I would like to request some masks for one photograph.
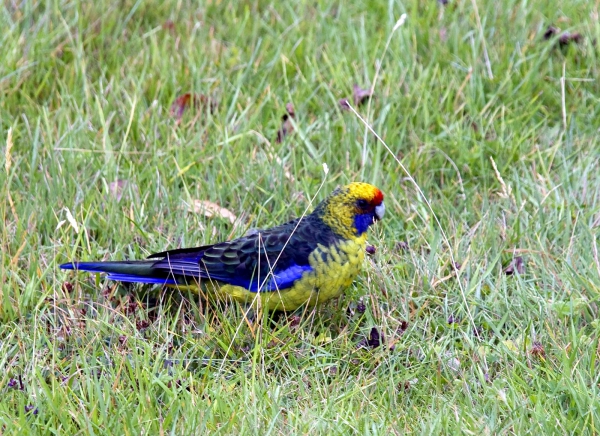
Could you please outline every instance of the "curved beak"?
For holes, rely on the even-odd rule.
[[[380,205],[375,207],[375,216],[377,220],[381,220],[383,218],[385,211],[385,206],[383,201]]]

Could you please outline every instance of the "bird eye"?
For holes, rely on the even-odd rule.
[[[358,199],[356,203],[357,207],[361,209],[367,209],[369,206],[369,202],[363,199]]]

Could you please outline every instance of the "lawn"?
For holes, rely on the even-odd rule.
[[[600,432],[600,312],[600,160],[599,7],[597,2],[458,0],[440,1],[205,1],[6,1],[0,9],[0,214],[0,434],[370,434],[596,434]],[[285,314],[247,313],[243,306],[206,304],[197,295],[148,287],[118,285],[99,276],[58,270],[65,261],[138,259],[165,249],[213,243],[283,222],[308,210],[338,185],[353,181],[371,182],[384,191],[387,213],[368,238],[377,251],[366,259],[363,272],[343,297],[314,309]]]

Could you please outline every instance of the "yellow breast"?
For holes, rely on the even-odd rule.
[[[366,245],[366,235],[342,241],[330,247],[319,245],[308,258],[313,271],[305,272],[301,279],[296,281],[292,287],[269,292],[251,292],[242,287],[230,285],[221,285],[204,280],[201,287],[208,298],[229,299],[251,304],[272,310],[281,310],[292,311],[304,304],[312,306],[336,297],[352,283],[362,267]]]

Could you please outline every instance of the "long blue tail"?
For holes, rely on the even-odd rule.
[[[173,285],[177,284],[175,279],[164,271],[158,271],[152,268],[153,264],[157,261],[127,261],[105,262],[71,262],[60,265],[60,269],[102,273],[106,273],[109,279],[124,282],[135,283],[158,284],[168,284]]]

